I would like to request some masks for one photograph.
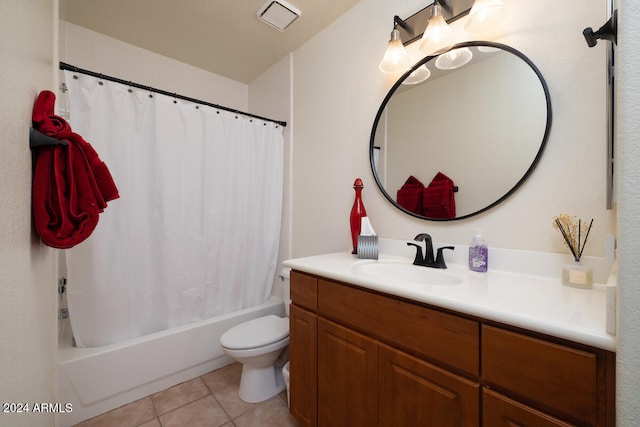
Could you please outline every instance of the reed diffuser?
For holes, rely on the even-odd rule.
[[[591,228],[593,224],[593,219],[587,224],[580,219],[568,214],[561,214],[554,217],[554,221],[553,226],[560,231],[565,242],[574,258],[574,262],[566,264],[563,268],[562,280],[564,285],[569,286],[583,288],[591,288],[593,280],[593,272],[591,267],[583,265],[581,261],[583,252],[587,242]]]

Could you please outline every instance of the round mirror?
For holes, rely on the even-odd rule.
[[[380,106],[373,125],[370,142],[370,158],[372,170],[378,186],[388,200],[404,212],[417,217],[432,220],[456,220],[476,215],[502,202],[518,188],[532,172],[542,153],[550,130],[552,113],[548,88],[539,70],[524,54],[508,46],[489,42],[467,42],[456,45],[449,52],[436,56],[429,56],[418,62],[394,84]]]

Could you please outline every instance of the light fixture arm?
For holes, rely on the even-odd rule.
[[[394,30],[398,25],[408,33],[412,35],[414,34],[414,32],[411,26],[404,20],[397,15],[395,15],[394,18]]]
[[[617,9],[613,13],[613,14],[609,20],[595,32],[593,32],[592,28],[588,27],[583,30],[583,34],[588,46],[592,47],[596,46],[598,38],[599,39],[611,41],[613,44],[617,44]]]
[[[446,0],[434,0],[433,5],[434,11],[436,8],[440,8],[447,12],[447,15],[452,15],[453,12],[451,7],[447,2]]]

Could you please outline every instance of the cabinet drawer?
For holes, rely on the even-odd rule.
[[[492,391],[484,389],[483,392],[483,426],[507,426],[530,427],[572,427],[572,425],[529,407]]]
[[[318,279],[318,314],[363,332],[401,349],[473,377],[479,377],[479,323],[474,321],[389,297],[324,280]]]
[[[597,410],[597,355],[566,346],[560,345],[483,324],[482,331],[482,374],[487,383],[509,392],[522,399],[539,403],[543,409],[583,425],[596,426]]]
[[[315,277],[304,274],[297,271],[291,271],[290,276],[290,294],[292,303],[305,308],[314,312],[317,312],[317,280]]]

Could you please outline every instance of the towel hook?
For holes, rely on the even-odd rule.
[[[68,142],[65,140],[59,140],[55,138],[49,136],[33,128],[29,128],[29,145],[31,150],[47,146],[67,146]]]

